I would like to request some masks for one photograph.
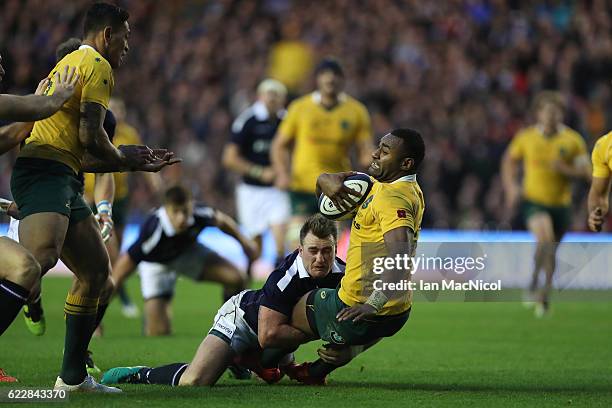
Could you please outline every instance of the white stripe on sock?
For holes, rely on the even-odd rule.
[[[14,296],[20,299],[25,302],[28,299],[24,297],[13,291],[4,285],[2,284],[0,284],[0,288],[4,289],[5,291]]]

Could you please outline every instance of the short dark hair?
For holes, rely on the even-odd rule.
[[[303,225],[300,231],[300,244],[302,244],[306,236],[309,232],[319,238],[325,239],[332,235],[335,243],[337,242],[338,231],[335,222],[331,220],[326,218],[320,214],[315,214],[307,219]]]
[[[67,55],[75,51],[80,47],[82,43],[81,39],[72,37],[74,38],[70,38],[59,45],[56,49],[56,62],[59,62],[61,60]]]
[[[192,198],[191,192],[183,186],[179,185],[175,185],[167,189],[164,195],[164,204],[170,204],[179,206],[186,205]]]
[[[101,30],[110,25],[114,29],[118,29],[121,25],[129,19],[129,13],[125,10],[115,5],[107,3],[94,3],[87,12],[84,23],[84,36]]]
[[[327,57],[322,59],[316,67],[315,72],[316,77],[323,72],[330,71],[339,76],[344,77],[344,72],[342,67],[340,63],[336,58],[331,57]]]
[[[403,140],[403,148],[406,155],[414,160],[413,171],[415,173],[423,160],[425,155],[425,145],[421,134],[415,130],[407,128],[392,129],[392,131],[389,133]]]

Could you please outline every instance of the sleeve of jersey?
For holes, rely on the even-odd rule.
[[[203,206],[197,206],[194,211],[194,215],[199,226],[203,227],[216,226],[217,224],[215,214],[215,210],[211,207]]]
[[[154,242],[159,222],[158,217],[152,216],[148,219],[147,219],[141,228],[138,238],[129,248],[127,252],[132,260],[136,263],[141,262],[150,251],[149,246],[157,244]]]
[[[295,138],[297,132],[299,112],[296,103],[292,103],[289,107],[287,113],[281,123],[278,132],[282,135],[285,140],[291,140]]]
[[[264,294],[261,300],[261,305],[278,312],[287,316],[291,316],[295,302],[292,301],[291,292],[292,294],[291,281],[281,290],[283,273],[278,271],[271,274],[264,286],[263,290]]]
[[[408,227],[415,233],[417,228],[415,221],[418,208],[418,204],[406,197],[391,193],[379,193],[373,203],[373,210],[380,224],[381,230],[383,234],[400,227]]]
[[[368,112],[365,107],[361,107],[360,112],[360,125],[359,130],[357,136],[357,141],[372,141],[372,137],[371,120]]]
[[[600,178],[608,178],[610,175],[610,169],[607,162],[604,149],[605,147],[605,142],[604,144],[601,139],[596,144],[593,150],[591,157],[593,170],[592,171],[592,176]]]
[[[248,121],[247,121],[239,117],[233,122],[231,129],[231,136],[230,141],[235,144],[239,145],[243,144],[245,140],[245,136],[248,128]]]
[[[524,151],[524,147],[522,133],[518,133],[512,140],[509,146],[509,153],[511,158],[516,159],[521,159],[523,158],[525,153]]]
[[[98,62],[94,61],[94,65],[87,70],[83,79],[83,85],[81,95],[81,103],[90,102],[97,103],[108,109],[108,106],[114,84],[114,80],[112,70],[108,64],[103,61]]]

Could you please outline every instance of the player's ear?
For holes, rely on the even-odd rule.
[[[410,171],[414,164],[414,159],[410,158],[405,158],[402,160],[401,169],[405,171]]]
[[[109,46],[113,32],[112,34],[112,27],[110,26],[106,26],[103,31],[104,41],[105,46]]]

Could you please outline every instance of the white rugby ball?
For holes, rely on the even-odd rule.
[[[318,204],[320,213],[329,219],[338,220],[348,219],[354,217],[356,210],[365,200],[373,185],[371,177],[364,173],[359,173],[347,177],[344,181],[344,185],[356,191],[357,196],[352,196],[352,198],[357,199],[357,203],[348,210],[342,210],[337,208],[330,198],[323,194],[319,198]]]

